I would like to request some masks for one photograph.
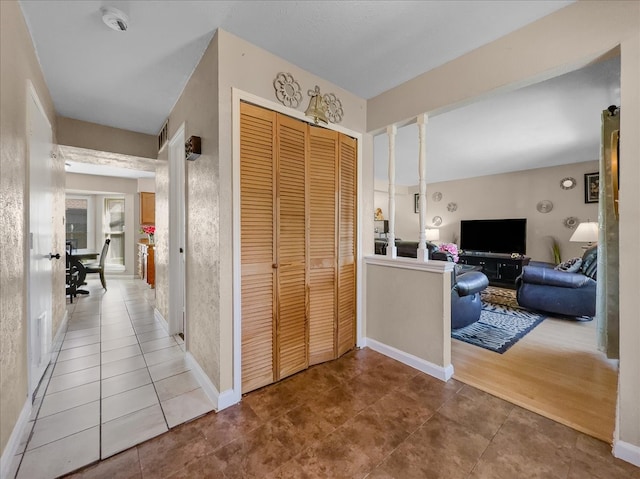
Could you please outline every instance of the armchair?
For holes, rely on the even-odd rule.
[[[451,305],[451,329],[458,329],[469,325],[479,320],[482,309],[482,305],[480,293],[488,287],[489,283],[487,276],[483,273],[478,271],[471,271],[457,275],[455,267],[452,278]],[[432,259],[436,260],[453,261],[453,256],[447,252],[437,251],[432,254]]]
[[[584,316],[591,317],[595,316],[596,308],[597,245],[585,250],[579,272],[571,273],[556,270],[550,267],[540,266],[525,266],[522,273],[516,281],[518,304],[525,308],[564,316],[579,317]]]

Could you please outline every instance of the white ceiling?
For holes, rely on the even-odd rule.
[[[620,57],[615,57],[573,72],[511,92],[503,94],[430,118],[427,125],[427,182],[429,183],[594,160],[599,159],[600,143],[601,112],[612,104],[620,105]],[[399,129],[396,140],[396,184],[409,186],[418,184],[418,128],[413,124]],[[384,134],[374,137],[375,178],[382,181],[388,181],[388,136]]]
[[[537,0],[401,1],[144,1],[126,0],[48,1],[20,0],[57,113],[65,117],[156,135],[219,26],[363,98],[372,97],[574,2]],[[619,61],[614,59],[520,90],[491,98],[430,118],[427,128],[428,182],[440,181],[596,159],[598,155],[600,111],[611,104],[619,104]],[[417,184],[417,128],[412,125],[399,130],[397,140],[397,184],[412,185]],[[128,32],[113,32],[102,23],[100,7],[117,7],[129,16]],[[386,180],[387,140],[385,135],[375,138],[376,179]],[[122,171],[112,165],[98,167],[71,162],[74,170],[85,173],[129,177],[137,171]],[[135,177],[148,176],[146,171]]]
[[[369,98],[568,5],[571,1],[516,0],[420,1],[159,1],[88,0],[46,1],[20,0],[56,110],[62,116],[150,134],[157,134],[217,28],[221,27],[363,98]],[[101,22],[101,6],[112,6],[124,11],[129,16],[129,29],[125,32],[112,31]]]

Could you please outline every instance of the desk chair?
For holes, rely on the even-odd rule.
[[[85,265],[86,273],[98,273],[100,277],[100,280],[104,289],[107,290],[105,276],[104,278],[105,263],[108,250],[110,242],[110,239],[106,239],[104,245],[100,254],[99,263],[90,263]]]
[[[77,289],[79,282],[79,273],[76,266],[71,263],[71,255],[73,246],[70,242],[66,242],[66,295],[70,297],[70,302],[73,303],[73,299],[77,296]]]

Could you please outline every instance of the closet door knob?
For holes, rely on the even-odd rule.
[[[272,266],[273,269],[277,269],[278,267],[279,266],[275,263],[273,263]]]

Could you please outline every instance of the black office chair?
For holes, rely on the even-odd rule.
[[[66,295],[70,297],[70,302],[73,303],[73,299],[77,296],[77,288],[79,284],[79,273],[76,266],[70,262],[73,247],[72,243],[68,242],[66,244]]]
[[[86,273],[98,273],[100,276],[100,280],[104,289],[107,290],[106,282],[104,274],[105,270],[105,263],[108,250],[110,242],[110,239],[106,239],[100,255],[99,263],[90,263],[85,265]]]

